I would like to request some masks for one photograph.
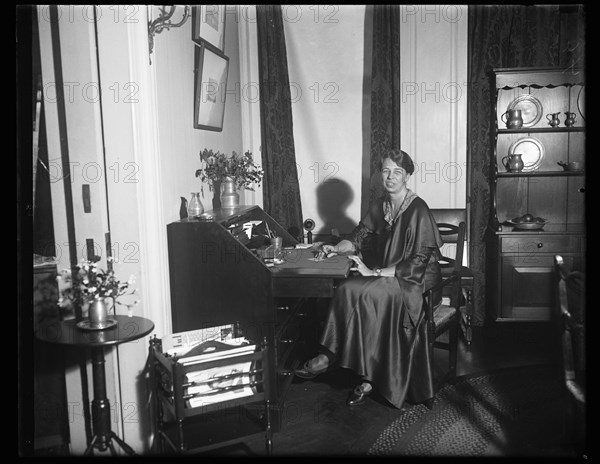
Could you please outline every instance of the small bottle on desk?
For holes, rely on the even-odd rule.
[[[190,201],[188,205],[188,210],[187,210],[189,218],[196,218],[200,216],[204,212],[204,208],[201,202],[200,197],[200,192],[192,192]]]

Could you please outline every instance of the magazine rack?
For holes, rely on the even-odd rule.
[[[268,455],[272,454],[271,393],[269,366],[270,351],[265,337],[261,346],[255,352],[199,363],[186,363],[185,357],[173,356],[162,352],[162,341],[155,336],[150,341],[150,373],[153,391],[153,399],[156,430],[155,442],[158,453],[174,452],[180,454],[190,454],[203,452],[242,441],[244,437],[258,433],[264,433],[266,451]],[[214,388],[211,394],[189,392],[194,383],[189,381],[187,376],[206,369],[223,368],[223,375],[210,380],[230,385]],[[228,391],[241,386],[253,389],[253,395],[212,403],[210,397]],[[251,363],[250,371],[236,372],[226,368],[241,363]],[[205,404],[193,406],[193,398],[207,399]],[[240,384],[241,380],[240,376],[245,376],[244,384]]]

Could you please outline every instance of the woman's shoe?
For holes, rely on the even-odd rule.
[[[306,379],[312,379],[328,370],[328,366],[321,369],[315,370],[309,367],[309,362],[311,361],[306,361],[302,367],[294,371],[295,375],[301,378]]]
[[[356,387],[351,393],[346,402],[347,406],[352,406],[359,405],[365,402],[366,398],[370,395],[373,390],[372,385],[370,389],[366,390],[364,384],[361,384]]]

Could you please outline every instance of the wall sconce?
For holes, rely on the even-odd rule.
[[[153,51],[154,41],[154,35],[161,33],[164,29],[168,30],[173,27],[180,27],[185,23],[190,16],[190,6],[186,4],[181,21],[178,23],[173,24],[170,18],[174,15],[177,5],[172,5],[168,6],[168,12],[167,10],[167,6],[164,5],[159,8],[159,16],[148,24],[149,54],[151,55]],[[151,58],[150,63],[151,65]]]

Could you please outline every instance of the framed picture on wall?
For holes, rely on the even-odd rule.
[[[192,40],[196,43],[201,45],[204,40],[224,53],[225,13],[225,5],[198,5],[192,7]]]
[[[204,43],[195,47],[194,83],[194,128],[215,131],[222,131],[223,127],[228,72],[229,58],[214,48]]]

